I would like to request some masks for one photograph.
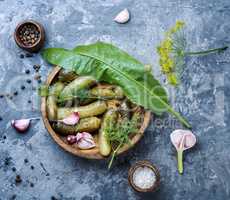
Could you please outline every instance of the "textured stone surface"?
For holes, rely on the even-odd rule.
[[[34,72],[32,65],[41,64],[42,81],[52,68],[45,63],[38,54],[30,58],[21,59],[19,54],[26,54],[17,47],[13,39],[13,32],[17,23],[25,19],[34,19],[44,24],[47,36],[46,46],[72,48],[77,44],[84,44],[100,40],[110,42],[127,51],[143,62],[152,64],[154,73],[161,82],[165,82],[164,77],[160,75],[157,63],[156,46],[163,37],[163,32],[178,19],[186,21],[189,47],[194,50],[221,46],[229,42],[230,24],[230,0],[198,0],[163,0],[159,1],[153,0],[138,1],[126,0],[49,0],[45,1],[21,0],[0,0],[0,88],[2,93],[18,91],[18,95],[11,99],[0,98],[0,116],[3,118],[0,122],[0,200],[13,199],[16,194],[16,199],[25,200],[37,199],[46,200],[53,196],[58,199],[69,200],[101,200],[114,199],[118,200],[129,199],[199,200],[207,199],[214,200],[230,199],[230,125],[229,121],[230,113],[230,70],[229,66],[230,56],[229,50],[220,55],[213,55],[200,58],[195,57],[188,59],[180,87],[176,91],[168,86],[174,108],[182,113],[189,119],[198,138],[198,145],[192,150],[186,153],[184,162],[185,172],[183,176],[178,175],[176,165],[175,149],[170,145],[169,134],[174,128],[180,126],[176,121],[166,115],[163,120],[157,119],[152,122],[143,139],[129,154],[118,159],[113,169],[109,172],[104,161],[97,161],[87,160],[75,157],[65,152],[56,145],[45,129],[42,121],[34,122],[29,132],[24,135],[17,134],[10,126],[10,119],[33,116],[40,116],[39,107],[40,101],[32,87],[38,87],[37,81],[33,80]],[[160,190],[155,193],[144,195],[134,193],[127,183],[127,172],[131,164],[142,159],[149,159],[159,167],[162,179]],[[113,22],[113,18],[119,11],[126,7],[130,9],[132,18],[128,24],[120,25]],[[23,181],[15,186],[15,177],[19,173]],[[29,68],[31,72],[28,76],[23,72]],[[28,78],[33,79],[32,84],[25,83]],[[25,90],[20,89],[21,85],[26,86]],[[17,172],[11,171],[14,166]],[[28,159],[27,164],[23,159]],[[28,103],[29,99],[33,103]]]

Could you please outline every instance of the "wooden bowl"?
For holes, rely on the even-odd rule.
[[[46,103],[46,97],[42,97],[41,100],[41,109],[43,121],[46,128],[48,132],[59,146],[60,146],[66,151],[78,156],[90,159],[102,159],[106,158],[99,153],[99,149],[97,145],[94,149],[85,150],[82,150],[72,145],[70,145],[66,142],[64,137],[60,136],[59,134],[54,131],[49,121],[47,116]],[[147,127],[150,121],[151,116],[151,112],[149,111],[145,111],[144,114],[143,122],[140,128],[138,133],[134,136],[132,137],[131,142],[132,145],[125,145],[118,151],[118,155],[127,151],[139,141],[143,135],[145,130]],[[60,67],[55,67],[52,71],[48,76],[46,83],[48,85],[50,85],[56,76],[57,76],[61,69]],[[97,137],[96,139],[95,137],[96,141],[97,143]]]
[[[45,41],[45,32],[43,26],[39,23],[35,21],[31,20],[27,20],[29,21],[24,21],[18,24],[15,30],[14,34],[14,38],[17,45],[21,48],[29,52],[34,53],[38,52],[43,46]],[[27,25],[31,25],[35,26],[40,34],[39,38],[38,38],[37,42],[32,45],[25,45],[21,40],[19,36],[19,34],[22,28]]]
[[[152,163],[147,160],[141,160],[143,161],[139,161],[132,166],[129,170],[128,175],[128,180],[133,189],[138,192],[144,192],[142,193],[148,192],[152,192],[156,191],[159,187],[160,183],[160,175],[159,171]],[[152,187],[145,189],[140,188],[134,184],[133,179],[133,175],[136,169],[140,167],[150,167],[148,168],[152,169],[156,176],[156,180]]]

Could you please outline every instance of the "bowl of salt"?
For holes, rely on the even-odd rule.
[[[150,162],[146,160],[145,160],[135,163],[129,170],[128,179],[130,184],[135,191],[140,192],[152,192],[156,191],[159,187],[160,183],[160,175],[158,169]]]

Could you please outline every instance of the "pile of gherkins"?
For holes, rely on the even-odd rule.
[[[86,132],[91,133],[94,137],[98,148],[101,155],[108,156],[111,152],[111,145],[106,135],[107,127],[119,120],[127,119],[131,119],[133,115],[138,113],[141,117],[144,111],[138,106],[130,102],[124,95],[122,89],[118,86],[112,85],[105,83],[98,83],[92,76],[79,76],[72,72],[66,72],[62,69],[58,75],[50,86],[49,90],[49,94],[47,98],[47,116],[54,130],[59,134],[65,138],[69,135],[73,135],[79,132]],[[67,125],[61,122],[61,120],[67,117],[74,112],[78,112],[80,119],[76,125]]]

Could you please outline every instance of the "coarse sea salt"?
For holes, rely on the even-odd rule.
[[[147,167],[139,167],[134,171],[133,176],[133,183],[138,187],[142,189],[147,189],[153,186],[156,180],[156,175],[155,173],[151,168]]]

